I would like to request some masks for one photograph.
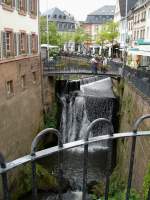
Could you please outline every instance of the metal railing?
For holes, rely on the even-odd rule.
[[[82,200],[86,200],[87,190],[87,178],[88,172],[87,168],[88,158],[88,145],[100,141],[108,141],[109,151],[108,157],[108,161],[105,185],[105,200],[109,200],[109,181],[111,173],[112,151],[112,141],[116,139],[132,137],[132,146],[130,156],[129,171],[127,187],[126,194],[126,200],[130,200],[130,191],[131,187],[133,170],[135,150],[136,146],[136,138],[144,136],[150,136],[150,131],[138,131],[139,125],[146,119],[150,119],[150,113],[139,118],[135,123],[133,127],[133,131],[126,133],[120,133],[114,134],[112,123],[107,119],[101,118],[93,121],[89,126],[86,134],[83,140],[76,141],[64,144],[63,145],[61,135],[58,130],[49,128],[44,130],[38,134],[35,138],[32,143],[31,150],[30,154],[18,159],[8,163],[6,163],[4,158],[2,154],[0,154],[0,174],[2,179],[3,199],[6,200],[10,200],[11,196],[9,191],[8,180],[8,172],[14,169],[27,163],[31,163],[32,169],[32,192],[33,200],[37,200],[38,196],[36,176],[37,176],[36,171],[36,162],[40,159],[46,157],[55,153],[58,153],[59,163],[59,192],[58,197],[59,195],[59,200],[63,200],[62,190],[61,185],[62,187],[62,174],[63,154],[64,150],[65,150],[81,146],[84,146],[84,151],[83,174],[83,191]],[[48,134],[53,134],[57,135],[58,139],[58,146],[57,146],[39,151],[36,152],[37,145],[42,138]],[[108,127],[109,125],[110,131],[110,135],[105,135],[89,138],[89,134],[95,125],[104,121]],[[150,188],[147,199],[150,200]]]
[[[150,97],[150,71],[145,71],[134,69],[130,68],[132,67],[126,66],[124,68],[123,76],[129,80],[138,90],[142,92],[145,96]],[[122,68],[122,64],[120,63],[116,63],[118,62],[111,61],[110,64],[112,68],[112,70],[116,72],[117,73],[120,67],[121,68]]]

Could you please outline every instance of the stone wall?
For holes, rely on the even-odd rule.
[[[32,57],[28,58],[4,63],[0,64],[0,76],[1,74],[0,83],[0,139],[0,151],[4,154],[7,161],[12,160],[19,157],[24,155],[30,152],[30,148],[32,140],[37,132],[38,132],[42,122],[43,112],[41,93],[41,80],[40,59],[37,55],[36,57]],[[10,89],[8,83],[10,81],[14,81],[11,90],[11,94],[9,91]]]
[[[124,89],[122,99],[120,126],[120,132],[123,132],[132,131],[133,123],[134,123],[136,119],[145,114],[150,114],[150,99],[149,99],[145,97],[135,88],[130,84],[125,82],[124,87]],[[150,160],[150,153],[149,149],[150,145],[150,138],[146,137],[142,137],[137,139],[135,158],[134,170],[133,175],[133,179],[132,186],[138,190],[136,191],[140,191],[142,187],[143,183],[143,178],[145,174],[147,169],[148,163]],[[121,172],[123,176],[127,178],[128,172],[129,160],[131,145],[131,139],[126,139],[124,140],[120,140],[119,139],[117,153],[118,151],[118,165]],[[140,127],[140,130],[150,130],[150,120],[145,120]]]

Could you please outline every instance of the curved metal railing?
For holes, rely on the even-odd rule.
[[[150,114],[141,117],[134,123],[132,132],[122,133],[118,133],[114,134],[113,126],[112,126],[111,122],[107,119],[102,118],[94,120],[89,126],[86,134],[84,139],[64,144],[63,145],[61,135],[58,130],[50,128],[44,130],[39,133],[35,138],[32,143],[31,148],[31,152],[30,154],[7,163],[6,162],[3,155],[0,152],[0,174],[2,178],[3,200],[9,200],[11,199],[9,190],[8,183],[7,173],[15,168],[16,168],[27,163],[31,163],[32,169],[32,190],[33,200],[39,199],[38,198],[37,186],[36,179],[36,162],[40,159],[48,156],[58,152],[59,170],[59,200],[63,199],[61,187],[62,183],[62,171],[63,155],[63,151],[69,149],[81,146],[84,146],[84,154],[83,177],[83,195],[81,199],[86,200],[87,175],[88,173],[87,169],[88,155],[88,145],[100,141],[109,141],[109,151],[108,158],[109,162],[108,163],[106,176],[105,193],[105,200],[108,200],[109,188],[109,180],[111,173],[112,146],[112,141],[116,139],[132,137],[132,146],[130,156],[129,173],[128,177],[128,181],[126,195],[126,200],[129,200],[130,196],[130,192],[132,180],[133,169],[134,161],[134,157],[136,145],[136,137],[150,136],[150,131],[138,131],[139,125],[146,119],[150,119]],[[57,135],[58,139],[58,146],[53,147],[39,151],[35,151],[39,142],[44,136],[49,134],[53,134]],[[110,128],[110,135],[103,135],[95,137],[89,138],[89,134],[93,127],[97,124],[103,122],[105,122]],[[150,189],[148,195],[148,200],[150,199]]]

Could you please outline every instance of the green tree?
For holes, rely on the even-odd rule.
[[[107,22],[106,25],[107,38],[108,42],[112,44],[112,49],[111,50],[113,50],[113,45],[116,38],[117,40],[118,35],[119,37],[119,32],[118,27],[119,29],[118,23],[113,21],[109,21],[111,22]],[[112,51],[111,52],[111,58],[112,56]]]
[[[43,44],[45,43],[46,45],[47,42],[52,45],[59,45],[61,35],[60,37],[60,34],[58,32],[56,23],[54,22],[49,22],[48,27],[48,36],[47,33],[47,23],[46,18],[45,16],[41,16],[40,19],[40,27],[41,43]]]
[[[90,40],[90,37],[85,31],[82,27],[77,27],[77,28],[74,34],[74,40],[76,47],[76,51],[77,49],[77,48],[80,44],[80,48],[83,44],[83,43]]]
[[[106,29],[106,24],[105,24],[103,25],[102,26],[100,31],[98,31],[98,32],[96,40],[96,43],[100,45],[101,47],[101,55],[104,56],[104,50],[103,52],[104,48],[104,44],[108,39],[108,33]]]
[[[41,44],[46,44],[47,42],[47,35],[46,22],[46,17],[45,16],[41,16],[40,19],[40,30]]]
[[[61,47],[62,47],[66,44],[67,45],[67,49],[68,49],[68,45],[70,41],[73,41],[73,33],[69,32],[63,32],[65,33],[61,33],[60,36],[60,42],[59,42]]]
[[[113,21],[108,21],[110,22],[105,23],[102,27],[100,31],[97,36],[97,43],[101,45],[102,47],[102,55],[103,53],[103,49],[104,43],[110,43],[112,44],[112,48],[115,40],[119,35],[118,27],[118,23]]]

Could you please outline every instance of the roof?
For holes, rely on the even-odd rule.
[[[60,8],[55,7],[53,8],[52,8],[43,13],[44,17],[45,15],[49,15],[53,16],[54,14],[59,15],[64,15],[64,12],[59,9]]]
[[[49,21],[55,21],[66,22],[70,22],[74,23],[75,21],[73,16],[67,12],[65,11],[63,11],[56,7],[52,8],[48,10],[41,15],[45,16],[49,15],[48,16]],[[53,16],[57,16],[57,18],[56,18]],[[61,18],[59,17],[60,15],[61,17]]]
[[[105,5],[107,6],[104,6],[97,10],[89,14],[90,15],[114,15],[115,10],[115,6],[109,5]]]
[[[119,0],[120,11],[121,17],[124,17],[126,14],[126,1],[124,0]],[[129,10],[133,8],[138,0],[128,0],[128,13],[129,11]]]
[[[114,16],[115,8],[115,6],[111,6],[111,5],[109,6],[104,6],[97,10],[89,14],[88,15],[86,20],[85,23],[90,24],[103,24],[108,21],[113,20]]]

